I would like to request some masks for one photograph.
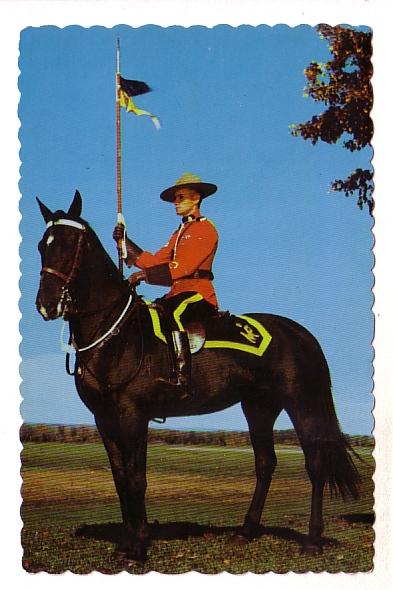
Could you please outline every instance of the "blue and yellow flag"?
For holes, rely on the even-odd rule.
[[[149,92],[151,90],[149,86],[143,82],[132,80],[127,80],[119,76],[120,86],[119,94],[120,106],[125,108],[127,112],[131,112],[138,116],[145,115],[149,116],[157,129],[160,129],[160,122],[157,116],[145,110],[138,108],[131,97]]]

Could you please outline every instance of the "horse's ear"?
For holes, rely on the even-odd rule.
[[[70,216],[78,218],[81,214],[82,210],[82,199],[80,194],[78,190],[76,190],[75,193],[73,201],[70,206],[68,213]]]
[[[44,205],[40,200],[38,197],[36,197],[41,213],[43,216],[45,223],[47,223],[52,220],[53,216],[53,214],[49,209],[49,208]]]

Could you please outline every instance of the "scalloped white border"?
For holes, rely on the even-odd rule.
[[[3,315],[1,347],[2,385],[2,401],[0,417],[0,447],[2,451],[2,467],[0,491],[1,522],[0,547],[1,577],[6,583],[26,582],[31,587],[47,588],[53,584],[66,587],[70,584],[99,587],[118,586],[157,586],[183,589],[185,583],[192,586],[226,586],[252,588],[267,584],[271,587],[289,587],[293,589],[330,588],[331,584],[347,589],[360,585],[365,589],[389,587],[393,583],[392,446],[392,353],[393,349],[391,263],[392,247],[390,149],[389,140],[392,136],[392,119],[389,112],[392,102],[387,81],[391,78],[388,55],[391,50],[391,22],[388,7],[388,0],[103,0],[2,0],[0,4],[1,90],[0,98],[1,176],[1,231],[2,273],[1,308]],[[374,31],[373,50],[375,104],[373,114],[375,133],[373,142],[376,191],[375,227],[376,239],[375,292],[376,300],[374,308],[376,326],[375,339],[375,427],[377,469],[375,474],[377,515],[376,530],[376,551],[374,572],[366,574],[274,574],[233,576],[224,573],[217,576],[204,576],[196,573],[172,576],[151,573],[145,576],[130,578],[127,573],[109,577],[94,572],[88,576],[79,576],[68,573],[56,577],[45,574],[27,574],[21,567],[19,500],[20,489],[18,428],[21,423],[18,406],[19,375],[18,288],[18,225],[20,217],[18,208],[19,144],[17,136],[19,125],[16,109],[19,99],[17,86],[19,33],[24,27],[51,24],[62,26],[76,24],[84,26],[102,25],[110,27],[122,23],[137,26],[148,24],[190,26],[194,24],[209,26],[226,23],[231,25],[286,24],[292,26],[303,24],[314,25],[321,22],[371,25]]]

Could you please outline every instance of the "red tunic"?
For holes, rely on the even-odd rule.
[[[204,217],[199,218],[182,224],[171,237],[168,243],[154,254],[145,251],[137,258],[135,265],[143,270],[167,263],[172,280],[171,290],[167,293],[166,297],[172,297],[186,291],[200,292],[204,299],[216,307],[218,307],[217,299],[212,282],[209,278],[194,278],[189,276],[199,270],[211,272],[214,258],[218,243],[218,235],[213,223]]]

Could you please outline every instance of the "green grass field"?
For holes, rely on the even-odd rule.
[[[298,572],[364,572],[372,569],[374,535],[372,526],[373,508],[373,461],[370,448],[358,451],[364,460],[358,466],[362,476],[362,491],[360,500],[345,503],[326,494],[325,505],[325,543],[323,555],[310,557],[301,554],[301,541],[307,532],[311,488],[304,466],[303,453],[295,447],[277,446],[278,463],[263,515],[264,534],[243,547],[231,547],[226,543],[236,528],[242,524],[255,484],[252,450],[245,448],[211,447],[181,447],[156,444],[150,446],[148,454],[148,477],[147,508],[149,521],[152,525],[152,539],[147,562],[144,566],[128,566],[127,571],[137,574],[152,571],[164,573],[181,573],[193,570],[208,574],[226,571],[231,573]],[[95,570],[107,573],[119,573],[125,566],[115,559],[113,552],[121,520],[117,497],[104,447],[99,444],[45,443],[25,443],[22,455],[23,474],[22,539],[24,550],[23,566],[27,571],[57,573],[69,570],[75,573],[87,573]]]

